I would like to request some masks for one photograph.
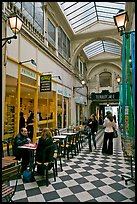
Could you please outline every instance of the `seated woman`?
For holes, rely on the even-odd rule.
[[[43,155],[44,151],[45,148],[54,144],[53,142],[52,135],[52,134],[49,128],[44,128],[42,131],[41,138],[39,138],[38,147],[37,145],[36,154],[36,161],[41,162],[42,162]],[[41,175],[45,174],[44,173],[44,171],[42,167],[38,166],[37,167],[37,173]],[[49,159],[48,153],[46,153],[45,158],[45,162],[48,162],[48,157]]]

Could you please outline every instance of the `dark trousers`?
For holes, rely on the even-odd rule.
[[[113,132],[107,133],[109,132],[104,132],[104,138],[103,142],[102,153],[104,153],[112,155],[113,153]]]
[[[90,132],[88,135],[88,139],[89,151],[92,151],[91,138],[92,136],[93,143],[96,150],[96,142],[95,137],[96,135],[95,134]]]
[[[29,150],[25,149],[20,149],[21,165],[22,165],[22,172],[27,169],[28,164],[29,166],[30,158],[30,154]]]

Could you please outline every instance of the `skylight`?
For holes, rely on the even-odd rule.
[[[121,9],[125,9],[125,2],[58,2],[71,27],[75,34],[91,26],[96,22],[105,22],[114,24],[114,21],[113,16]]]

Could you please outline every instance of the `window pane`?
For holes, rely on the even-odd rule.
[[[23,16],[24,14],[26,18],[33,24],[34,9],[34,2],[23,2]]]
[[[62,53],[62,30],[60,26],[58,29],[58,47],[59,53]]]
[[[44,15],[43,6],[43,2],[35,2],[35,21],[36,29],[42,32],[43,34],[44,32]]]
[[[100,83],[100,87],[105,87],[112,86],[112,74],[108,72],[104,72],[100,74],[99,77]]]
[[[52,24],[50,20],[48,20],[48,41],[55,46],[55,28],[53,24]]]
[[[70,42],[68,38],[67,39],[67,58],[70,58]]]
[[[66,56],[66,36],[64,32],[62,32],[62,44],[63,42],[62,46],[63,45],[62,49],[62,53],[65,58]]]

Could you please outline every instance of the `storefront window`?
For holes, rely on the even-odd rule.
[[[57,98],[58,98],[57,103],[57,126],[58,128],[62,128],[62,95],[59,95],[58,93]]]
[[[50,92],[45,92],[39,93],[38,106],[38,108],[37,113],[39,117],[39,113],[41,117],[40,119],[38,116],[38,128],[42,130],[42,128],[47,127],[51,128],[55,128],[56,126],[56,92],[52,91]]]

